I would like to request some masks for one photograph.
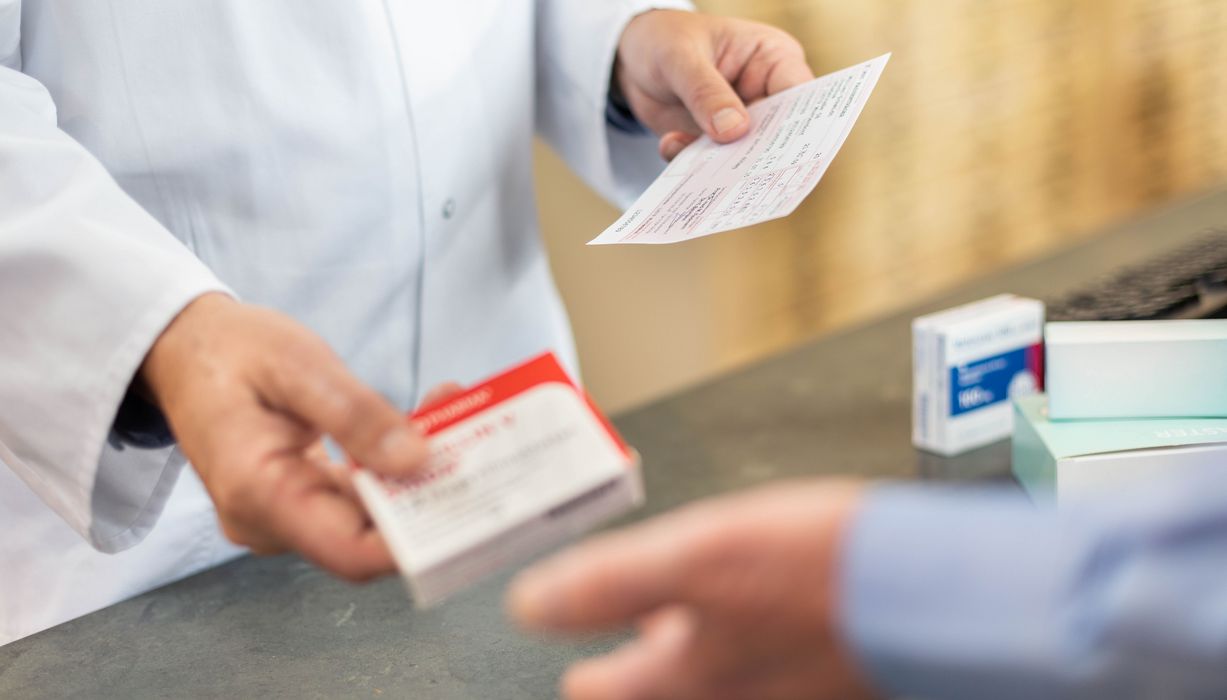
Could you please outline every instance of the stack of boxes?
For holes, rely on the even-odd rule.
[[[1013,435],[1013,473],[1036,502],[1052,502],[1130,480],[1166,477],[1208,464],[1222,464],[1227,474],[1227,320],[1091,322],[1043,322],[1043,305],[1038,301],[1005,295],[917,319],[913,324],[914,364],[913,443],[920,448],[948,457]]]
[[[1125,481],[1169,477],[1187,469],[1218,463],[1227,468],[1227,320],[1172,320],[1162,321],[1081,322],[1049,323],[1046,328],[1047,394],[1016,401],[1013,453],[1013,473],[1036,501],[1057,501]]]

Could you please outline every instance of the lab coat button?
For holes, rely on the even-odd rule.
[[[454,199],[450,198],[443,204],[442,215],[444,219],[451,219],[455,213],[456,203]]]

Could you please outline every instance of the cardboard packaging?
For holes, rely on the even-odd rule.
[[[1135,481],[1179,477],[1183,470],[1221,464],[1227,476],[1227,419],[1159,419],[1092,421],[1051,421],[1047,414],[1048,399],[1043,394],[1017,398],[1014,403],[1015,429],[1012,450],[1013,473],[1032,498],[1038,503],[1053,503]]]
[[[487,576],[518,563],[544,549],[583,532],[642,503],[643,491],[638,455],[628,447],[587,396],[566,374],[552,354],[547,353],[436,405],[428,406],[411,416],[427,437],[431,452],[425,475],[414,480],[386,479],[360,469],[354,477],[358,491],[384,537],[418,607],[430,607]]]
[[[1009,437],[1012,429],[1011,397],[1034,393],[1042,388],[1042,334],[1045,308],[1041,302],[1006,294],[915,319],[913,323],[913,445],[947,457]]]
[[[1046,327],[1046,360],[1050,418],[1055,420],[1190,417],[1227,417],[1227,320],[1168,320],[1158,321],[1051,322]]]

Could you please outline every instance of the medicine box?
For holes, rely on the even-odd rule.
[[[1227,320],[1171,320],[1155,321],[1049,322],[1046,333],[1049,404],[1049,417],[1055,420],[1072,419],[1196,417],[1227,417]]]
[[[629,510],[644,500],[638,454],[626,445],[611,424],[551,354],[547,353],[437,404],[421,408],[411,419],[427,437],[431,455],[423,473],[414,479],[383,478],[361,469],[354,475],[358,491],[386,541],[417,606],[430,607],[478,581]]]
[[[913,445],[947,457],[1009,437],[1012,429],[1011,397],[1035,393],[1042,388],[1044,306],[1040,301],[1004,294],[913,320]]]
[[[1162,419],[1087,421],[1053,421],[1047,416],[1048,398],[1043,395],[1019,397],[1014,403],[1015,427],[1012,449],[1012,471],[1034,501],[1042,503],[1053,503],[1135,481],[1146,479],[1178,478],[1183,471],[1218,464],[1227,472],[1227,419]]]

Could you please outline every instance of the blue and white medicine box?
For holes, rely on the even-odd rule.
[[[1227,417],[1227,320],[1167,320],[1141,321],[1057,322],[1047,324],[1047,369],[1049,401],[1048,416],[1053,420],[1200,417]]]
[[[912,324],[914,377],[913,396],[913,445],[947,457],[1009,437],[1013,429],[1011,398],[1042,391],[1044,306],[1041,301],[1005,294],[915,319]]]

